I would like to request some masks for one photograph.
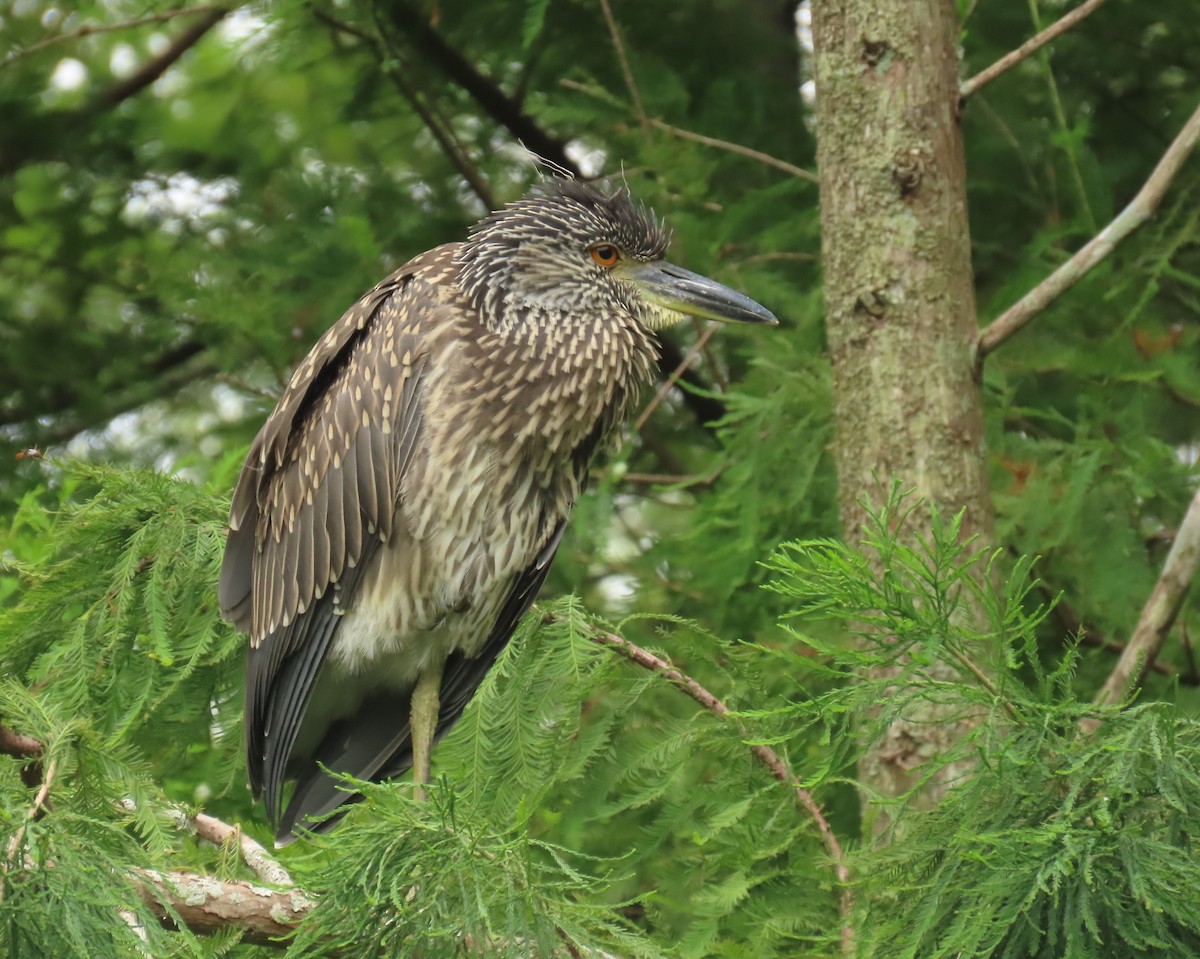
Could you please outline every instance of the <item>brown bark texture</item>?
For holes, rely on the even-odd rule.
[[[948,517],[964,509],[964,535],[978,535],[981,548],[993,540],[993,517],[987,488],[981,389],[975,375],[974,346],[977,330],[966,201],[964,151],[958,118],[957,23],[952,0],[817,0],[813,4],[817,122],[826,317],[834,378],[840,511],[848,543],[858,543],[866,516],[863,500],[878,502],[894,478]],[[921,761],[948,748],[964,734],[970,719],[931,712],[893,725],[885,739],[871,746],[858,769],[865,786],[886,796],[900,795],[919,782]],[[925,787],[919,801],[934,805],[961,770],[949,767]],[[929,509],[915,510],[902,536],[927,536]],[[868,811],[866,829],[880,836],[889,824],[886,812]]]

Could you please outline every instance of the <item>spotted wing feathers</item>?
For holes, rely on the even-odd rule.
[[[340,610],[351,601],[359,573],[379,546],[390,538],[397,521],[401,483],[422,428],[421,392],[426,360],[422,328],[436,321],[436,304],[410,294],[411,274],[401,270],[370,291],[331,328],[296,371],[278,405],[255,440],[233,495],[229,536],[218,590],[222,614],[251,637],[246,709],[249,773],[255,793],[266,789],[269,813],[277,817],[285,768],[315,680],[336,632]]]

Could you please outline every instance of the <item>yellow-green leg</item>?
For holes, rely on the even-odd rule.
[[[422,672],[413,691],[411,702],[410,725],[412,737],[414,792],[415,797],[422,801],[427,798],[426,785],[430,780],[431,752],[436,731],[440,702],[439,696],[444,664],[438,663]]]

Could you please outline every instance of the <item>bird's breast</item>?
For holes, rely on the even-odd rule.
[[[469,656],[483,646],[517,577],[536,559],[581,492],[589,457],[618,431],[627,404],[650,374],[657,354],[650,336],[595,323],[579,342],[569,341],[561,330],[516,341],[486,334],[449,336],[433,350],[422,396],[423,430],[401,488],[392,537],[380,547],[364,575],[350,613],[346,613],[332,655],[338,669],[353,673],[376,671],[396,686],[411,682],[425,667],[459,649]]]
[[[528,474],[500,479],[498,454],[482,444],[453,457],[433,441],[401,492],[398,524],[390,540],[380,545],[362,579],[353,605],[343,618],[333,656],[340,669],[353,674],[376,670],[387,684],[401,686],[412,682],[421,671],[457,650],[471,656],[486,640],[516,576],[534,560],[551,531],[548,496]]]

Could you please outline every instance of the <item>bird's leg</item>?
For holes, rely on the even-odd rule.
[[[439,663],[422,671],[412,694],[411,702],[410,725],[412,738],[414,794],[417,799],[423,801],[428,797],[424,786],[430,781],[431,750],[436,731],[440,705],[439,696],[444,664]]]

